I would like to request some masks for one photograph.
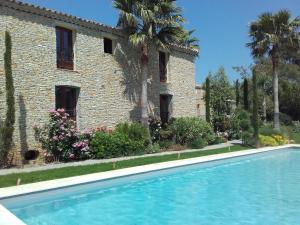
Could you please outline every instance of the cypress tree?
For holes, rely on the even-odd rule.
[[[6,112],[6,117],[2,129],[1,127],[0,136],[0,164],[5,165],[7,162],[7,157],[8,153],[11,148],[12,144],[13,135],[15,119],[15,106],[14,89],[12,73],[12,61],[11,52],[12,46],[10,33],[6,31],[5,34],[5,45],[6,49],[4,55],[4,65],[5,73],[6,103],[7,107]]]
[[[236,93],[236,107],[238,108],[239,107],[240,97],[240,88],[239,81],[237,78],[235,85],[235,87],[236,91],[235,89]]]
[[[247,111],[249,110],[249,106],[248,91],[248,82],[247,78],[244,79],[243,90],[244,105],[244,109]]]
[[[255,142],[255,146],[258,147],[258,139],[259,133],[258,116],[258,100],[257,85],[257,81],[256,72],[254,68],[253,71],[253,121],[254,137],[253,137]]]
[[[209,76],[206,80],[205,89],[205,97],[206,113],[206,120],[209,124],[211,122],[210,107],[210,81]]]

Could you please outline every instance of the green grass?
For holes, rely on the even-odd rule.
[[[156,163],[178,160],[178,154],[172,154],[170,155],[158,156],[144,157],[136,159],[127,160],[121,161],[116,162],[114,169],[113,167],[113,163],[104,163],[91,165],[77,166],[73,166],[55,169],[51,169],[42,171],[38,171],[27,173],[18,173],[0,176],[0,188],[4,187],[15,186],[18,178],[21,178],[21,184],[33,183],[36,182],[56,179],[82,175],[113,170],[115,169],[119,169]],[[185,153],[180,153],[180,159],[184,159],[204,156],[225,153],[239,151],[248,149],[249,148],[237,145],[230,148],[222,148],[204,151],[200,151]]]

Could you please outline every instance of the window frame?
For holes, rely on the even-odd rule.
[[[113,39],[106,37],[104,37],[103,40],[103,50],[105,54],[107,54],[114,55],[114,43]],[[110,46],[107,47],[107,43],[108,45],[107,41],[108,41]],[[108,52],[107,50],[108,47]]]
[[[160,81],[161,83],[165,83],[168,82],[168,56],[166,52],[160,51],[159,52],[159,73]]]
[[[64,27],[58,26],[56,26],[56,44],[57,64],[57,68],[63,69],[74,70],[74,41],[73,39],[74,35],[74,31],[70,29]],[[70,57],[68,60],[65,56],[65,51],[67,48],[67,53]],[[67,45],[65,42],[65,37],[64,39],[66,33],[68,34]],[[60,35],[58,38],[58,34]]]
[[[55,109],[62,108],[66,111],[65,112],[69,114],[70,118],[74,120],[75,121],[77,121],[77,112],[78,104],[79,92],[79,88],[71,86],[61,85],[57,85],[59,86],[55,86]],[[71,105],[72,105],[71,109],[67,109],[67,89],[69,89],[69,91],[73,92],[72,95],[73,95],[72,98]],[[61,104],[60,106],[58,105]]]

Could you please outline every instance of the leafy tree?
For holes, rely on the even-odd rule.
[[[209,124],[211,121],[211,117],[210,112],[211,114],[210,101],[210,79],[211,78],[207,77],[205,87],[205,98],[206,114],[206,120]]]
[[[235,83],[235,89],[236,103],[236,107],[238,108],[239,107],[240,99],[240,86],[238,78]]]
[[[181,8],[177,7],[174,0],[114,0],[114,7],[119,10],[119,16],[118,25],[128,36],[130,43],[134,46],[141,48],[141,59],[140,57],[142,76],[141,105],[141,121],[144,126],[148,127],[148,107],[147,84],[148,72],[149,50],[150,46],[154,45],[160,48],[168,50],[170,44],[183,44],[182,36],[186,33],[182,27],[184,21]]]
[[[243,89],[243,95],[244,105],[244,109],[247,111],[249,111],[249,94],[248,79],[246,78],[244,78]]]
[[[250,27],[249,34],[251,38],[251,42],[246,45],[252,50],[252,54],[254,58],[270,57],[272,61],[273,77],[274,110],[274,130],[280,130],[279,110],[278,87],[279,65],[282,58],[287,49],[294,50],[299,47],[299,38],[300,18],[291,19],[291,15],[287,10],[282,10],[275,14],[269,13],[264,13],[260,15],[256,21],[251,23]]]
[[[279,87],[280,92],[279,99],[281,101],[280,110],[281,112],[286,114],[290,116],[293,120],[300,120],[300,83],[294,83],[284,80],[282,80]]]
[[[13,135],[15,119],[15,106],[14,89],[12,73],[12,65],[11,52],[12,46],[10,33],[6,31],[5,34],[5,44],[6,50],[4,54],[4,63],[5,75],[6,83],[5,81],[6,95],[6,103],[7,107],[6,116],[3,127],[1,127],[0,134],[0,166],[4,166],[7,162],[7,159],[8,153],[11,148],[13,139]]]
[[[219,131],[223,132],[229,129],[229,121],[228,116],[230,113],[231,107],[230,103],[232,100],[234,96],[234,92],[232,87],[226,74],[225,71],[224,67],[220,67],[218,71],[212,76],[210,78],[210,96],[211,96],[210,100],[212,112],[212,120],[215,131]]]
[[[255,69],[253,69],[253,75],[252,80],[253,78],[253,85],[252,83],[253,89],[253,129],[254,131],[253,136],[255,143],[256,146],[258,146],[259,125],[258,122],[258,101],[257,84],[257,77]]]

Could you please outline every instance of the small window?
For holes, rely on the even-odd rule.
[[[161,52],[160,50],[159,55],[159,62],[160,78],[160,82],[167,82],[167,56],[165,52]]]
[[[73,38],[72,31],[68,29],[60,27],[56,27],[56,40],[57,60],[57,67],[60,68],[73,70]]]
[[[113,54],[113,42],[112,40],[108,38],[104,38],[104,52],[109,54]]]
[[[76,112],[78,97],[78,90],[75,88],[70,87],[66,86],[56,86],[55,91],[56,109],[62,108],[66,110],[64,111],[69,114],[70,118],[76,121]]]

